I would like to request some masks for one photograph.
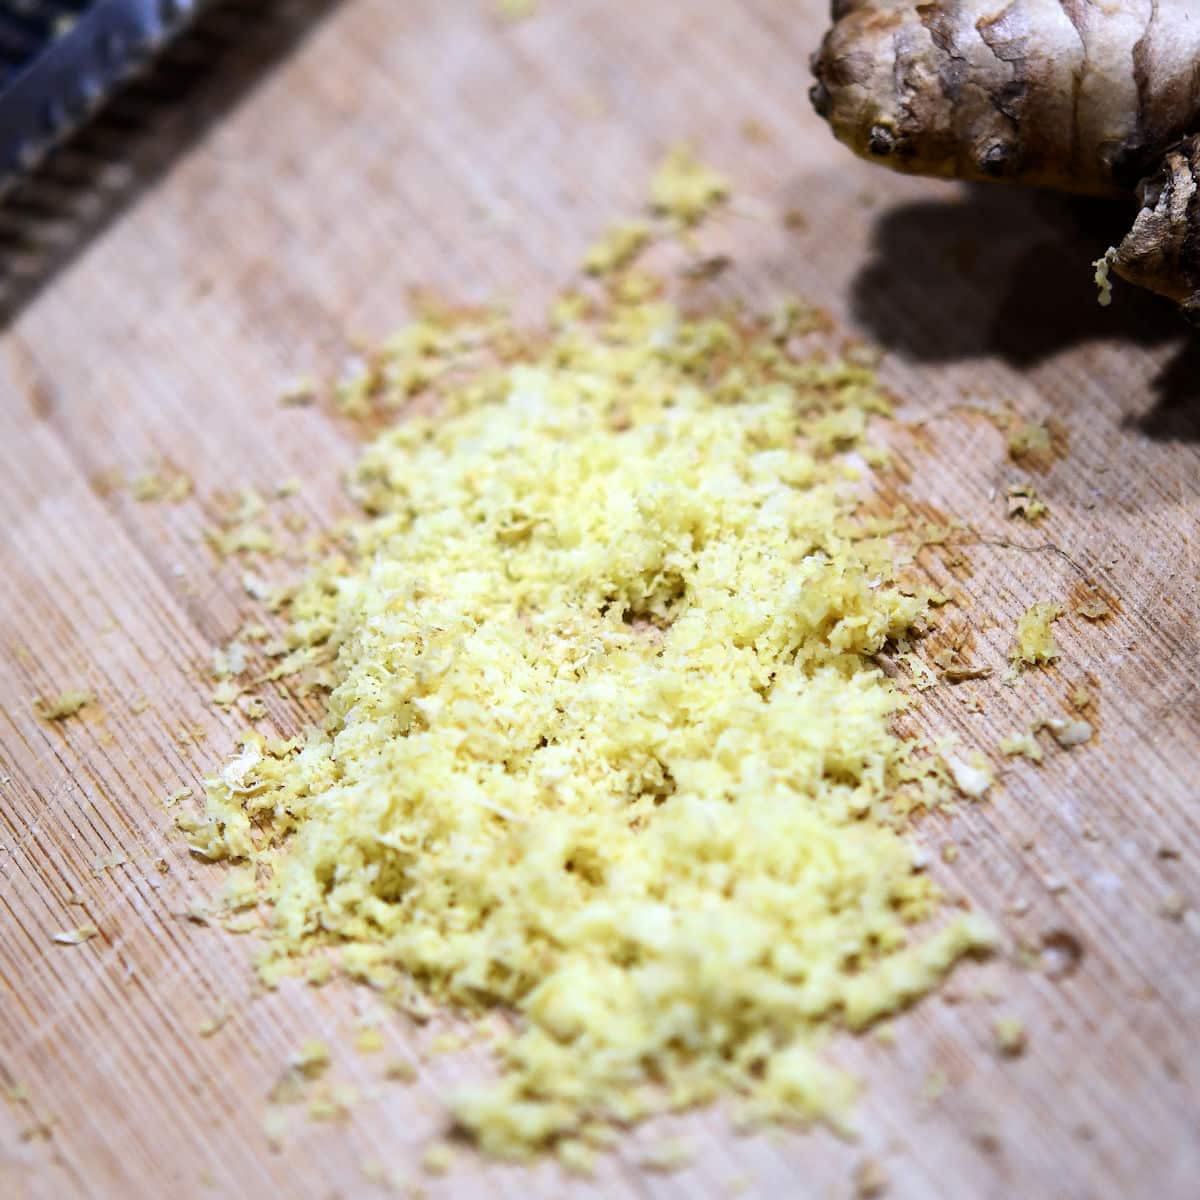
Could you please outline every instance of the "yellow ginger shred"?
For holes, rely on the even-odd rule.
[[[1108,307],[1112,301],[1112,285],[1110,275],[1111,267],[1117,256],[1117,251],[1116,247],[1110,247],[1103,256],[1093,262],[1094,274],[1093,279],[1097,289],[1097,301],[1100,307]]]
[[[94,924],[85,924],[73,929],[56,933],[52,937],[52,941],[57,944],[72,946],[81,944],[97,936],[99,931]]]
[[[205,537],[220,556],[227,557],[240,554],[252,553],[271,555],[278,553],[279,545],[271,531],[261,524],[253,522],[244,522],[227,529],[210,529],[205,531]]]
[[[287,603],[289,671],[321,665],[325,719],[304,737],[282,744],[248,732],[238,753],[206,785],[206,815],[179,822],[202,856],[270,862],[255,878],[273,917],[260,969],[269,982],[332,950],[342,971],[424,1020],[438,1001],[469,1013],[494,1005],[516,1013],[515,1034],[495,1042],[499,1080],[456,1095],[453,1116],[487,1153],[518,1159],[554,1146],[574,1169],[612,1126],[733,1092],[751,1120],[846,1120],[857,1088],[820,1050],[836,1025],[861,1029],[928,993],[962,956],[992,945],[991,926],[970,913],[941,917],[941,897],[894,815],[949,793],[935,760],[893,730],[893,717],[910,702],[873,660],[924,616],[925,602],[898,589],[888,539],[861,519],[842,453],[862,446],[865,414],[887,409],[869,367],[797,358],[762,319],[686,317],[647,289],[633,289],[535,340],[489,317],[426,337],[439,412],[407,417],[368,445],[353,473],[352,493],[365,510],[332,557],[315,560]],[[688,201],[660,182],[659,202],[695,215],[720,189],[688,168]]]
[[[307,1107],[307,1114],[312,1121],[343,1121],[348,1118],[359,1097],[357,1089],[350,1085],[339,1085],[329,1088],[323,1088],[311,1098]]]
[[[631,221],[611,226],[587,252],[583,265],[585,271],[590,274],[603,276],[622,269],[632,263],[650,240],[651,230],[649,225],[642,221]]]
[[[428,1173],[434,1175],[445,1175],[451,1168],[454,1161],[454,1151],[448,1143],[439,1141],[432,1144],[424,1153],[421,1162],[423,1169]]]
[[[437,1035],[430,1043],[430,1052],[434,1054],[452,1054],[462,1049],[465,1043],[463,1037],[459,1034],[448,1032]]]
[[[279,401],[281,405],[291,407],[298,407],[310,405],[315,401],[319,391],[319,384],[312,375],[300,375],[286,382],[279,394]]]
[[[697,224],[718,204],[729,197],[729,187],[724,177],[698,160],[688,145],[680,144],[671,149],[651,181],[650,194],[651,204],[654,211],[677,220],[681,225],[690,226]]]
[[[327,1070],[330,1064],[330,1054],[326,1045],[317,1039],[308,1039],[289,1057],[289,1066],[303,1076],[310,1079],[316,1079]]]
[[[993,1036],[996,1049],[999,1054],[1006,1057],[1016,1057],[1023,1053],[1026,1046],[1027,1037],[1024,1025],[1019,1019],[1011,1016],[1002,1016],[995,1021],[993,1027]]]
[[[686,1142],[676,1137],[653,1145],[639,1160],[641,1166],[647,1170],[668,1174],[682,1170],[692,1160],[692,1152]]]
[[[383,1035],[380,1030],[374,1027],[367,1027],[360,1030],[355,1036],[354,1043],[355,1049],[361,1053],[375,1053],[382,1052],[387,1046]]]
[[[418,1077],[418,1070],[412,1062],[406,1059],[394,1059],[387,1064],[384,1071],[385,1078],[391,1081],[406,1084],[410,1084],[416,1081]]]
[[[120,852],[116,852],[111,854],[94,857],[92,863],[92,873],[97,876],[106,871],[115,869],[130,862],[128,856]]]
[[[241,688],[234,680],[225,679],[220,682],[211,694],[211,699],[214,704],[220,707],[232,707],[243,693]]]
[[[68,690],[50,698],[39,698],[34,705],[35,710],[45,721],[62,721],[75,716],[84,708],[95,702],[94,694],[87,690]]]
[[[130,482],[130,492],[137,501],[146,503],[150,502],[165,501],[171,503],[179,503],[191,496],[194,486],[192,479],[186,474],[169,468],[149,470],[133,477]]]
[[[213,1036],[223,1028],[229,1021],[231,1013],[227,1004],[221,1003],[213,1013],[198,1025],[197,1032],[199,1036],[205,1038]]]
[[[944,758],[956,788],[964,795],[971,799],[977,799],[983,796],[994,782],[994,776],[990,766],[982,755],[975,753],[968,760],[951,754]]]
[[[1068,749],[1085,744],[1092,739],[1094,729],[1089,722],[1075,718],[1066,718],[1044,717],[1037,722],[1037,727],[1047,729],[1062,748]]]
[[[574,1138],[564,1138],[556,1145],[556,1153],[559,1163],[568,1174],[586,1177],[591,1176],[594,1171],[596,1155],[594,1149],[582,1141]]]
[[[1037,602],[1024,612],[1018,620],[1015,640],[1009,656],[1016,663],[1030,665],[1044,665],[1060,658],[1060,651],[1053,634],[1052,625],[1063,613],[1061,604],[1051,601]]]
[[[1010,431],[1007,442],[1009,455],[1015,462],[1027,458],[1035,458],[1049,453],[1053,447],[1050,431],[1044,423],[1036,422],[1020,422]]]
[[[513,23],[521,21],[533,16],[537,12],[539,5],[539,0],[495,0],[495,12],[500,19],[506,22]]]
[[[277,1108],[269,1108],[264,1114],[262,1120],[262,1129],[269,1147],[274,1152],[281,1151],[288,1127],[288,1118],[286,1112]]]
[[[999,748],[1003,754],[1010,757],[1022,756],[1036,763],[1043,760],[1043,752],[1032,732],[1018,733],[1000,741]]]
[[[1023,483],[1010,486],[1006,491],[1007,501],[1007,515],[1011,518],[1019,518],[1031,523],[1035,523],[1049,512],[1048,506],[1039,497],[1031,484]]]

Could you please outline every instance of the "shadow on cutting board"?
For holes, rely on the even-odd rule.
[[[1168,303],[1115,279],[1113,305],[1100,308],[1090,263],[1130,225],[1131,205],[995,187],[957,189],[951,199],[906,203],[882,214],[874,231],[873,256],[854,281],[852,301],[856,318],[879,344],[919,361],[944,362],[993,355],[1025,368],[1072,346],[1102,338],[1144,347],[1179,341],[1178,354],[1152,382],[1157,404],[1149,413],[1126,422],[1152,437],[1176,440],[1200,440],[1200,346]]]
[[[1154,408],[1144,414],[1126,419],[1125,426],[1138,430],[1154,440],[1200,442],[1200,331],[1189,335],[1178,352],[1153,381],[1153,388],[1158,400]]]
[[[101,232],[127,209],[224,115],[237,106],[343,0],[223,0],[199,18],[191,29],[166,51],[150,72],[125,85],[86,126],[48,156],[30,178],[22,182],[0,203],[0,331],[8,327],[24,307]]]

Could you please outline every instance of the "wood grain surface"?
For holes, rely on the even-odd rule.
[[[822,0],[545,0],[532,18],[508,25],[477,0],[344,0],[269,70],[251,55],[192,101],[190,144],[25,308],[0,338],[0,1077],[0,1195],[18,1197],[379,1196],[381,1170],[437,1196],[852,1196],[864,1161],[878,1163],[890,1197],[1191,1197],[1200,1177],[1200,891],[1196,807],[1200,790],[1199,356],[1170,312],[1122,289],[1108,311],[1095,306],[1087,263],[1116,237],[1127,214],[1014,191],[971,191],[879,173],[838,147],[807,105],[807,58],[826,21]],[[696,305],[736,296],[761,305],[797,291],[885,351],[881,369],[907,424],[889,434],[912,472],[908,493],[965,526],[960,564],[931,553],[925,566],[959,587],[976,634],[975,658],[1002,667],[1016,616],[1035,600],[1062,599],[1061,663],[1004,687],[1001,678],[925,692],[918,724],[1003,762],[1003,779],[987,800],[919,828],[940,879],[1003,927],[1004,950],[895,1022],[896,1043],[844,1038],[833,1052],[866,1081],[856,1142],[819,1129],[735,1137],[720,1106],[632,1132],[592,1180],[567,1180],[552,1162],[525,1169],[481,1163],[465,1148],[446,1177],[422,1178],[420,1153],[445,1126],[444,1092],[487,1069],[483,1053],[428,1054],[432,1031],[392,1013],[383,1026],[391,1051],[421,1061],[415,1085],[384,1082],[379,1058],[352,1050],[355,1023],[376,1001],[352,986],[254,988],[252,942],[184,919],[221,884],[222,871],[189,857],[161,801],[219,764],[242,722],[210,706],[209,655],[249,611],[237,565],[219,562],[202,540],[222,493],[299,477],[303,490],[281,505],[321,527],[346,510],[338,474],[354,453],[354,432],[319,408],[282,408],[279,389],[297,371],[336,372],[348,332],[382,335],[405,317],[411,289],[428,284],[455,301],[505,296],[534,319],[609,219],[637,211],[660,154],[685,137],[736,183],[736,201],[702,237],[703,253],[730,253],[734,267],[687,293]],[[265,1100],[289,1052],[314,1035],[334,1048],[333,1078],[362,1090],[348,1121],[314,1123],[297,1114],[277,1151],[262,1130]],[[1049,747],[1043,765],[1001,760],[995,745],[1040,714],[1060,714],[1080,682],[1095,694],[1095,741],[1069,752]],[[1009,460],[995,413],[1053,422],[1062,452],[1037,472]],[[141,503],[109,481],[164,460],[191,474],[197,493],[184,503]],[[66,723],[39,720],[33,700],[77,686],[94,690],[98,703]],[[683,1137],[694,1157],[679,1174],[648,1173],[637,1161],[666,1134]],[[1036,528],[1006,517],[1005,488],[1031,479],[1051,512]],[[1013,1059],[996,1054],[990,1030],[1005,1015],[1024,1021],[1029,1046]],[[1070,607],[1089,580],[1116,601],[1114,618],[1092,624]],[[272,698],[266,727],[292,731],[304,714]],[[54,944],[53,934],[91,921],[100,935],[79,946]],[[208,1038],[197,1030],[226,1009],[230,1019]]]

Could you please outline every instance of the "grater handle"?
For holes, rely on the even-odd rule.
[[[55,38],[0,90],[0,195],[5,192],[63,138],[70,134],[109,96],[116,85],[142,66],[162,44],[184,28],[209,0],[95,0],[66,31]]]

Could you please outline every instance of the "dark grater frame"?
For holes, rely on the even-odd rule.
[[[210,120],[242,94],[272,61],[280,57],[341,0],[0,0],[0,329],[9,324],[32,295],[184,148]]]
[[[92,115],[124,80],[143,67],[191,22],[209,0],[0,0],[0,47],[5,53],[5,72],[0,89],[0,196],[6,193],[52,149]]]

